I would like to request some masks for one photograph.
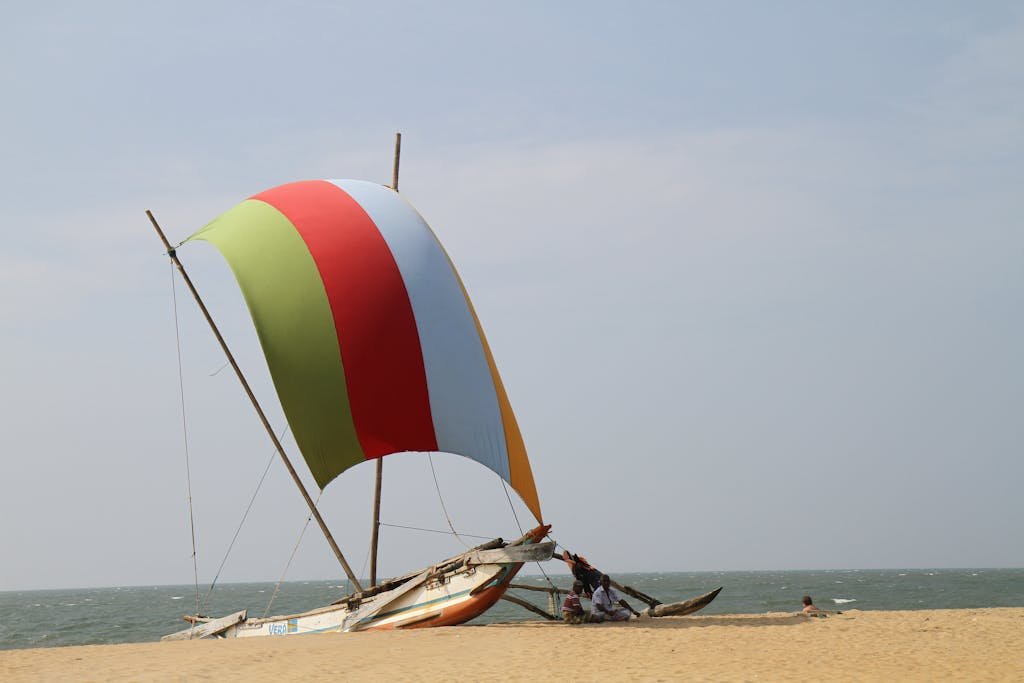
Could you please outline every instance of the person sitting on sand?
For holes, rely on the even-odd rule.
[[[568,593],[563,603],[562,610],[563,619],[568,623],[573,624],[581,624],[587,621],[588,614],[583,608],[581,603],[580,596],[584,589],[584,585],[582,581],[576,579],[573,584],[571,592]]]
[[[625,621],[629,619],[631,614],[639,617],[640,613],[633,609],[610,585],[610,576],[603,574],[600,580],[600,586],[593,592],[592,603],[593,608],[591,618],[595,621]]]
[[[821,612],[821,610],[816,606],[813,603],[811,596],[805,595],[802,599],[803,607],[802,612],[806,614],[811,614]]]

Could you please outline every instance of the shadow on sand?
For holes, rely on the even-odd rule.
[[[632,620],[628,622],[611,622],[570,626],[560,621],[534,622],[511,622],[475,625],[490,628],[587,628],[684,629],[718,626],[746,628],[772,626],[790,626],[809,623],[809,617],[799,613],[770,613],[759,615],[715,615],[675,617],[666,617]]]

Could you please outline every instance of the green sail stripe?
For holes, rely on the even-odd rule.
[[[353,422],[335,325],[322,279],[305,242],[290,221],[274,207],[257,200],[247,200],[225,213],[189,238],[205,240],[217,247],[231,267],[250,310],[281,404],[297,443],[318,485],[322,488],[345,469],[364,460]]]

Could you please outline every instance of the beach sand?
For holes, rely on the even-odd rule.
[[[848,611],[819,619],[784,613],[779,614],[666,618],[619,625],[606,624],[571,626],[555,623],[538,623],[455,627],[399,632],[312,635],[292,637],[89,646],[0,651],[0,680],[93,680],[380,680],[455,681],[748,680],[1024,680],[1024,608],[911,611]]]

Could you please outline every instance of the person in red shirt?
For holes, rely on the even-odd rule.
[[[575,580],[573,584],[572,589],[567,595],[562,606],[562,612],[563,618],[567,623],[574,624],[584,623],[587,619],[587,613],[583,608],[581,603],[580,596],[584,589],[583,581]]]

